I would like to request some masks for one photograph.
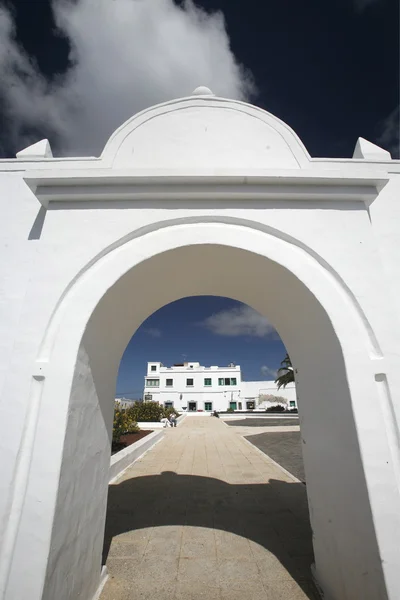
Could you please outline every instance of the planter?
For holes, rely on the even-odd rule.
[[[152,430],[147,430],[142,431],[122,435],[119,442],[112,442],[112,449],[111,456],[119,452],[125,448],[145,437],[151,433],[152,433]]]

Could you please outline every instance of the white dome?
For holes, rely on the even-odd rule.
[[[207,87],[205,86],[199,86],[193,91],[191,95],[194,96],[203,96],[205,95],[210,96],[214,96],[213,92]]]

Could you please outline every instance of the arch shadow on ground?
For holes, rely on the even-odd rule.
[[[209,477],[182,475],[167,471],[157,475],[135,477],[109,487],[108,505],[103,556],[103,564],[105,564],[113,537],[132,530],[175,525],[212,528],[241,536],[259,544],[273,554],[299,585],[307,597],[314,600],[319,597],[312,582],[310,567],[313,562],[312,535],[309,518],[307,497],[304,484],[271,479],[266,484],[231,484]]]

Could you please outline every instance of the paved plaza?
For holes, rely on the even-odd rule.
[[[317,599],[310,575],[310,565],[313,561],[308,509],[305,486],[298,482],[242,437],[236,428],[227,426],[222,420],[210,417],[188,417],[176,429],[167,429],[165,438],[128,469],[114,485],[110,485],[104,555],[110,576],[101,595],[101,600],[201,600],[284,600]]]
[[[301,435],[299,427],[297,431],[274,431],[270,430],[262,433],[247,435],[246,438],[254,445],[301,481],[305,483],[305,475],[301,444]]]
[[[230,426],[239,427],[254,427],[259,428],[280,426],[278,427],[295,427],[299,428],[299,418],[292,416],[278,416],[274,417],[270,416],[256,417],[234,418],[223,416],[223,420]]]
[[[234,428],[237,433],[245,437],[254,445],[301,481],[305,483],[305,474],[302,453],[302,447],[301,436],[298,418],[293,418],[283,417],[277,418],[266,417],[262,418],[251,418],[236,420],[237,419],[227,420],[227,424]]]

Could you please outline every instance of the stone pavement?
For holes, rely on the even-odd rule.
[[[104,554],[110,576],[101,595],[101,600],[201,600],[284,600],[318,599],[312,584],[309,567],[313,560],[305,485],[296,482],[258,450],[218,419],[210,417],[188,417],[174,429],[167,429],[165,438],[126,471],[116,483],[110,486]]]
[[[226,421],[234,430],[236,434],[244,437],[260,450],[301,481],[305,483],[305,475],[302,451],[301,433],[297,418],[294,422],[298,425],[292,425],[283,418],[279,419],[248,419],[232,422]]]
[[[254,430],[250,436],[246,434],[246,438],[254,445],[301,481],[305,483],[305,473],[302,452],[301,432],[299,428],[293,431],[275,431],[276,428],[271,428],[270,430],[254,435]]]

